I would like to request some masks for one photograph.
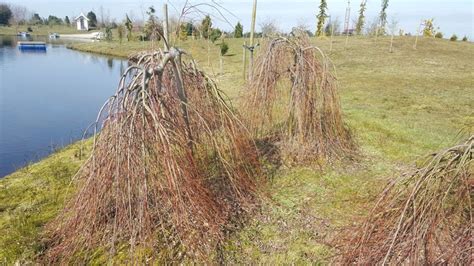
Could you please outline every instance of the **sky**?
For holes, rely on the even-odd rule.
[[[388,15],[388,21],[396,21],[399,28],[414,34],[417,30],[422,19],[434,18],[435,26],[448,37],[455,32],[458,36],[467,35],[470,39],[474,38],[474,0],[389,0]],[[185,0],[157,0],[153,1],[147,0],[8,0],[4,2],[26,6],[30,10],[38,13],[43,17],[50,15],[75,17],[81,12],[87,13],[91,9],[99,16],[101,6],[105,14],[121,22],[127,13],[136,19],[142,19],[144,13],[148,7],[153,5],[160,14],[162,4],[168,1],[171,13],[177,14],[176,9],[181,10]],[[310,29],[314,29],[316,24],[316,15],[320,0],[258,0],[257,17],[257,32],[262,22],[274,21],[282,31],[289,31],[293,27],[299,25],[305,25]],[[250,27],[253,0],[214,0],[231,13],[224,12],[228,23],[222,19],[214,10],[204,8],[204,12],[214,12],[214,24],[227,31],[232,31],[231,25],[235,25],[239,21],[244,25],[244,31],[248,31]],[[327,0],[329,12],[332,18],[338,18],[343,23],[348,0]],[[366,15],[368,23],[377,17],[381,6],[381,0],[368,0]],[[351,21],[356,21],[361,0],[351,0]],[[211,3],[212,0],[195,0],[190,3]]]

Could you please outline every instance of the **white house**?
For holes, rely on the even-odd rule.
[[[84,31],[88,31],[89,29],[89,20],[81,11],[81,14],[77,17],[75,18],[77,29],[78,30]]]

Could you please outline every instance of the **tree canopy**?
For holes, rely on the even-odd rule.
[[[39,15],[38,13],[34,13],[31,19],[30,23],[34,25],[41,24],[43,24],[43,20]]]
[[[212,21],[210,16],[208,15],[202,20],[201,25],[202,38],[208,39],[210,36],[212,28]]]
[[[97,19],[96,15],[93,11],[89,11],[91,12],[87,13],[87,17],[89,20],[89,26],[92,27],[96,27],[97,25]]]
[[[239,22],[238,22],[235,27],[234,34],[234,38],[242,38],[243,36],[243,27],[241,23]]]
[[[47,20],[47,24],[50,25],[61,25],[63,23],[62,19],[59,18],[55,16],[51,15],[49,15]]]
[[[0,25],[9,25],[9,22],[12,16],[12,12],[9,6],[5,4],[0,4]]]
[[[436,31],[434,25],[434,19],[425,19],[423,25],[424,23],[423,36],[428,37],[433,37],[436,33]]]

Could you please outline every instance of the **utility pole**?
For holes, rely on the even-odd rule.
[[[255,46],[254,39],[255,26],[256,18],[257,0],[254,0],[253,4],[252,19],[251,25],[250,40],[250,44],[249,48],[250,52],[249,71],[249,78],[251,81],[252,77],[253,68],[254,50]]]

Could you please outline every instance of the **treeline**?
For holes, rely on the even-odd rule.
[[[64,18],[53,15],[49,15],[45,17],[40,16],[40,14],[32,12],[25,7],[20,5],[16,5],[3,3],[0,2],[0,25],[5,26],[13,26],[26,25],[30,26],[39,25],[51,25],[49,26],[60,25],[71,26],[74,21],[74,17],[65,16]],[[101,6],[100,11],[100,21],[97,15],[92,11],[88,12],[87,17],[89,20],[89,26],[92,28],[104,28],[110,26],[117,27],[117,23],[110,20],[109,15],[104,15],[104,11]]]
[[[316,16],[317,22],[315,33],[316,36],[325,36],[342,34],[345,35],[367,35],[371,36],[388,35],[394,36],[395,35],[410,35],[412,34],[398,27],[398,22],[393,16],[389,22],[387,12],[389,5],[389,0],[381,0],[381,6],[377,17],[370,22],[366,20],[367,0],[361,0],[357,15],[357,19],[353,21],[350,16],[344,23],[344,29],[341,30],[340,26],[340,22],[337,18],[333,20],[328,13],[328,0],[320,0],[319,8]],[[443,38],[443,33],[435,26],[433,17],[432,19],[425,19],[420,22],[420,29],[417,30],[416,35],[422,35],[426,37]],[[449,40],[456,41],[458,38],[454,33]],[[466,35],[462,40],[467,41]]]
[[[0,25],[7,26],[30,25],[70,25],[71,22],[69,17],[62,18],[52,15],[47,16],[49,17],[42,17],[37,13],[33,13],[29,11],[26,7],[19,5],[14,5],[10,4],[0,3]]]
[[[242,24],[239,21],[235,26],[233,31],[226,31],[214,26],[211,16],[207,15],[202,20],[192,21],[183,21],[175,17],[170,17],[168,21],[170,33],[181,40],[185,40],[189,38],[196,39],[207,39],[213,42],[224,37],[231,37],[240,38],[245,37]],[[121,42],[127,38],[127,41],[138,40],[160,40],[163,35],[163,21],[156,13],[156,9],[151,5],[146,12],[147,17],[145,21],[141,21],[126,14],[123,22],[116,25],[118,38]]]

